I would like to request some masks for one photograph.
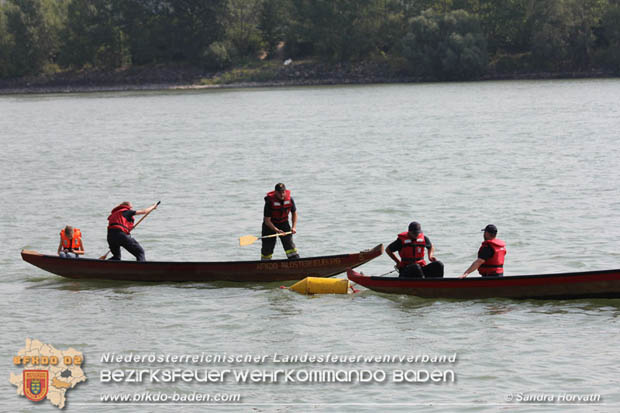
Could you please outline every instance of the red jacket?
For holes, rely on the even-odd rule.
[[[290,190],[286,190],[284,198],[282,201],[277,198],[274,191],[267,193],[265,197],[265,201],[268,202],[271,210],[271,221],[274,223],[280,223],[288,221],[288,215],[292,208],[291,194]]]
[[[422,266],[427,265],[424,259],[426,248],[425,235],[421,231],[415,239],[411,239],[408,232],[403,232],[398,235],[398,239],[400,239],[402,243],[402,247],[398,252],[401,258],[401,262],[400,267],[404,267],[411,264],[416,263]]]
[[[504,258],[506,254],[505,242],[499,239],[495,238],[493,239],[484,241],[481,246],[479,252],[487,246],[490,246],[494,252],[493,256],[485,261],[478,269],[479,273],[484,276],[503,275],[504,271],[503,270]]]
[[[130,220],[124,217],[123,212],[130,210],[129,206],[122,204],[113,209],[110,214],[108,218],[109,224],[107,229],[113,228],[117,228],[128,234],[130,233],[134,225],[133,218]]]

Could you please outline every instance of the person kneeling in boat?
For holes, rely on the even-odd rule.
[[[145,261],[145,255],[144,250],[141,246],[130,234],[134,226],[134,216],[146,214],[157,208],[157,204],[151,206],[145,209],[133,211],[131,202],[123,202],[112,210],[108,218],[109,223],[108,228],[107,239],[110,250],[113,255],[110,260],[121,260],[121,251],[120,247],[122,247],[135,256],[137,261]]]
[[[409,224],[408,231],[398,234],[398,238],[386,248],[386,253],[396,262],[396,266],[401,277],[413,278],[415,277],[438,278],[443,277],[444,269],[443,263],[434,257],[434,247],[429,239],[421,230],[421,225],[414,221]],[[424,259],[426,249],[428,252],[428,260],[431,262],[427,264]],[[400,260],[396,256],[393,252],[399,252]]]
[[[465,278],[469,274],[476,270],[484,277],[495,276],[503,276],[503,272],[504,259],[507,251],[505,242],[497,238],[497,226],[490,224],[483,229],[482,228],[484,240],[478,252],[478,257],[470,266],[459,278]]]
[[[288,235],[275,237],[262,238],[261,260],[271,260],[277,239],[280,238],[284,249],[288,259],[296,259],[300,258],[292,237],[296,232],[297,215],[295,203],[290,192],[282,182],[275,185],[274,191],[267,193],[265,197],[264,216],[262,227],[262,237],[270,235],[291,232]],[[289,211],[292,219],[292,226],[288,222]]]
[[[82,241],[80,229],[67,225],[64,229],[60,231],[60,242],[58,248],[57,254],[63,258],[79,258],[79,254],[80,255],[84,254],[84,249]]]

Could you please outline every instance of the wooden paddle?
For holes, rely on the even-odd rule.
[[[288,231],[290,232],[278,233],[274,234],[260,237],[252,236],[254,235],[249,235],[243,236],[239,238],[239,245],[241,246],[245,246],[253,244],[253,243],[259,239],[260,239],[283,236],[287,235],[292,234],[292,231]]]
[[[135,229],[151,212],[155,209],[152,209],[152,210],[148,212],[133,226],[132,230]],[[111,251],[109,249],[104,256],[99,257],[99,259],[104,260],[106,259],[108,255]],[[162,201],[158,201],[155,206],[159,206],[159,205],[161,202]],[[131,230],[129,231],[130,233],[131,231]]]
[[[394,270],[378,275],[378,277],[382,277],[388,274],[390,274],[398,271],[398,269],[394,269]]]

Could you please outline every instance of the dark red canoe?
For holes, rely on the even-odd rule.
[[[271,282],[302,279],[306,277],[329,277],[343,272],[350,268],[357,267],[381,255],[383,251],[383,245],[379,244],[374,248],[356,253],[289,260],[218,262],[166,262],[148,261],[144,262],[128,261],[117,261],[82,258],[62,258],[50,255],[44,255],[34,251],[24,250],[21,253],[23,260],[46,271],[68,278],[81,279],[96,279],[126,281],[168,282],[199,281]]]
[[[490,298],[535,299],[567,299],[590,298],[620,298],[620,269],[610,270],[536,275],[528,275],[497,277],[469,277],[464,279],[452,278],[438,278],[418,279],[391,277],[381,277],[367,276],[352,270],[347,271],[349,280],[375,291],[387,293],[411,295],[426,298],[446,298],[467,299]]]

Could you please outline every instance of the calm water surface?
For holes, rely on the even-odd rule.
[[[127,199],[140,209],[160,199],[163,204],[134,232],[151,260],[250,260],[259,258],[260,244],[239,248],[238,236],[259,233],[264,194],[281,180],[292,190],[300,215],[296,243],[302,256],[326,255],[357,251],[392,241],[413,219],[421,222],[450,278],[459,275],[474,260],[484,225],[494,222],[508,245],[506,275],[620,268],[620,218],[620,138],[619,80],[502,82],[167,92],[0,96],[1,185],[0,226],[4,241],[0,287],[2,311],[0,405],[6,411],[58,411],[48,401],[35,405],[16,395],[8,374],[21,372],[11,359],[30,337],[63,349],[73,347],[84,353],[88,381],[67,392],[67,411],[350,411],[422,411],[619,412],[618,379],[620,375],[620,300],[532,301],[492,300],[431,300],[363,291],[356,295],[304,297],[279,288],[279,284],[204,283],[156,284],[69,281],[27,265],[18,255],[22,248],[55,253],[60,229],[68,223],[81,228],[88,257],[105,253],[106,218],[111,208]],[[205,369],[327,369],[384,371],[387,380],[367,383],[163,383],[103,384],[99,377],[104,368],[201,368]],[[101,356],[108,352],[148,354],[357,355],[455,355],[456,363],[274,363],[224,363],[217,365],[103,363]],[[240,393],[242,404],[101,404],[100,394],[150,392]],[[391,374],[398,370],[453,370],[457,380],[446,383],[396,383]],[[600,395],[598,404],[507,401],[511,398],[562,395]],[[361,267],[366,274],[382,274],[392,269],[391,260],[385,255]],[[274,256],[285,256],[279,244]]]

